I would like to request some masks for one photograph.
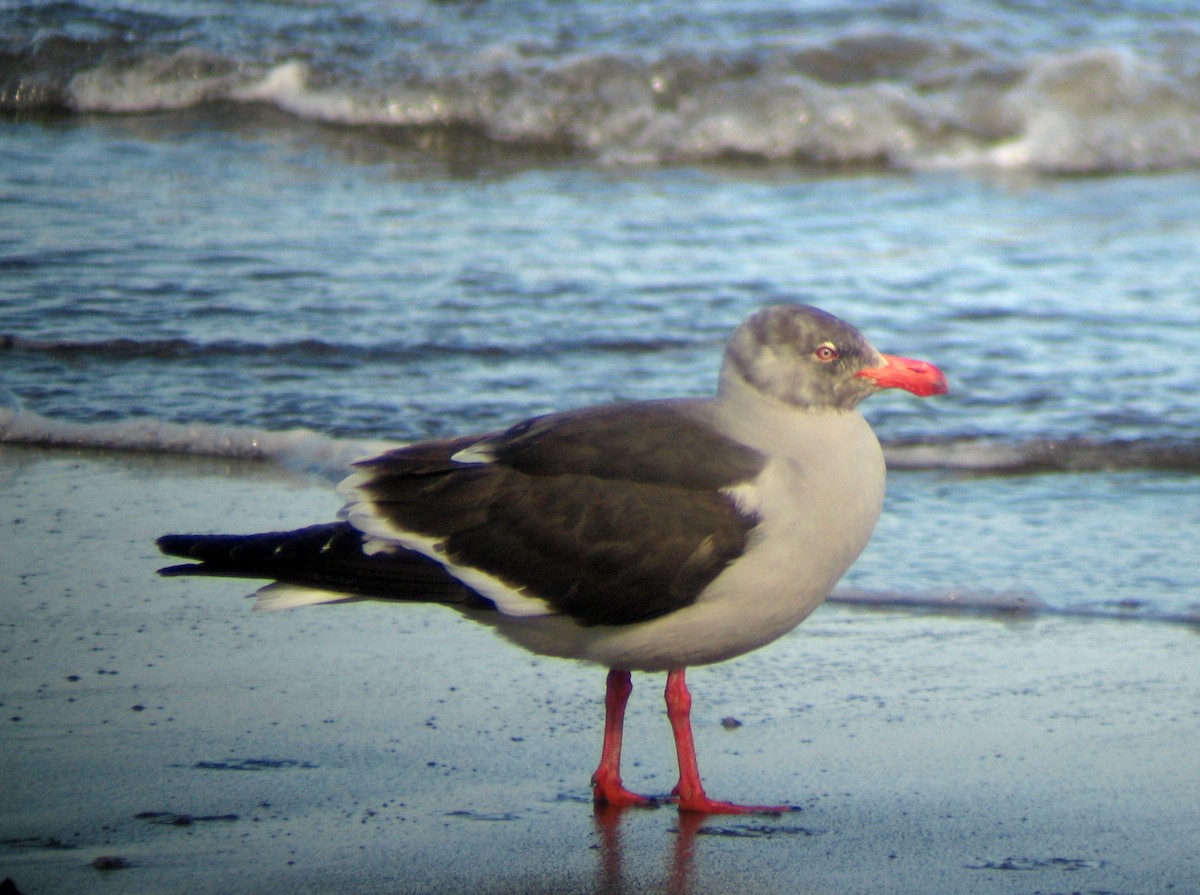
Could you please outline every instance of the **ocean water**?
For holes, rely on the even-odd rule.
[[[932,609],[1112,615],[1145,621],[1200,620],[1200,10],[1175,2],[1043,4],[1011,2],[467,2],[91,2],[0,4],[0,442],[256,456],[330,478],[368,444],[495,428],[534,413],[601,402],[711,393],[726,334],[754,309],[779,300],[813,302],[857,324],[880,349],[932,360],[950,376],[952,394],[926,402],[886,393],[864,407],[886,447],[892,472],[887,510],[871,546],[844,583],[841,599]]]

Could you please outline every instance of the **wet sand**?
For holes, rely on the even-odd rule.
[[[168,531],[251,530],[292,526],[328,518],[338,507],[331,488],[260,464],[0,447],[0,873],[24,893],[655,893],[1200,892],[1200,633],[1187,626],[1062,618],[1002,620],[826,606],[792,635],[757,654],[690,674],[701,768],[713,797],[796,804],[800,810],[778,817],[682,818],[670,808],[597,815],[589,800],[588,779],[599,753],[604,671],[530,656],[444,609],[361,603],[268,614],[251,612],[248,582],[159,579],[153,538]],[[636,674],[625,743],[630,788],[665,794],[674,782],[670,735],[661,702],[662,677]]]

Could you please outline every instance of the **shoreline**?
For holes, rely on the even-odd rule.
[[[941,892],[1198,891],[1200,827],[1200,666],[1195,628],[1064,617],[998,620],[826,605],[794,633],[760,652],[692,674],[700,764],[713,797],[797,804],[801,810],[779,817],[682,818],[671,808],[597,814],[590,804],[588,779],[599,751],[604,671],[527,655],[442,607],[358,603],[278,613],[251,612],[253,582],[159,579],[154,537],[169,531],[278,529],[332,516],[339,502],[328,485],[248,461],[64,452],[0,445],[5,623],[1,626],[0,871],[25,895],[69,891],[272,893],[279,892]],[[658,676],[635,674],[626,743],[628,785],[654,793],[670,790],[673,761]],[[95,869],[100,858],[120,858],[128,867]]]

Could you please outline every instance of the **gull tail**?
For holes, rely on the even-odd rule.
[[[258,608],[285,608],[298,605],[366,598],[459,604],[477,608],[491,605],[450,576],[440,564],[416,552],[400,548],[368,553],[363,550],[364,536],[346,522],[335,522],[287,531],[240,535],[218,534],[170,534],[155,541],[164,554],[192,561],[159,569],[161,576],[201,576],[264,579],[275,582],[260,590]]]

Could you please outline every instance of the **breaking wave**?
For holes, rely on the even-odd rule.
[[[916,444],[892,444],[884,447],[890,469],[914,471],[926,470],[983,475],[1009,475],[1066,472],[1106,472],[1140,470],[1200,474],[1200,443],[1184,440],[1148,438],[1102,442],[1085,438],[1039,438],[1021,442],[1010,443],[974,438],[940,440]]]
[[[1200,167],[1200,86],[1191,61],[1145,57],[1131,50],[1106,47],[1064,50],[1009,60],[958,42],[887,32],[847,35],[810,46],[757,46],[735,49],[684,48],[654,55],[628,50],[545,56],[499,46],[454,60],[417,59],[391,73],[359,72],[337,60],[251,59],[193,47],[146,47],[109,36],[92,39],[52,33],[0,52],[0,109],[10,113],[131,114],[234,105],[246,109],[268,106],[300,120],[381,134],[401,145],[436,151],[478,141],[539,153],[581,154],[603,163],[625,165],[751,160],[828,167],[860,166],[904,170],[979,169],[1079,175]]]
[[[1013,621],[1049,616],[1167,623],[1200,626],[1200,605],[1186,607],[1181,611],[1166,610],[1143,601],[1132,600],[1076,605],[1054,605],[1030,593],[1021,592],[966,591],[958,590],[918,593],[890,592],[840,588],[828,598],[829,602],[870,610],[896,610],[936,614],[989,616],[994,618]]]
[[[26,409],[0,407],[0,443],[92,450],[123,451],[260,460],[333,474],[358,457],[391,446],[396,442],[334,438],[309,429],[271,430],[200,423],[181,423],[145,418],[99,423],[82,423],[50,418]],[[950,439],[913,444],[884,444],[888,467],[895,471],[928,471],[981,476],[1080,472],[1147,471],[1200,474],[1200,442],[1145,439],[1102,443],[1084,439],[1038,439],[1017,443],[1004,443],[974,438]]]
[[[0,408],[0,443],[48,448],[225,458],[271,462],[287,468],[336,480],[354,460],[397,445],[390,442],[332,438],[308,429],[277,431],[196,423],[187,424],[151,419],[136,419],[110,423],[81,423],[49,418],[31,411]]]

